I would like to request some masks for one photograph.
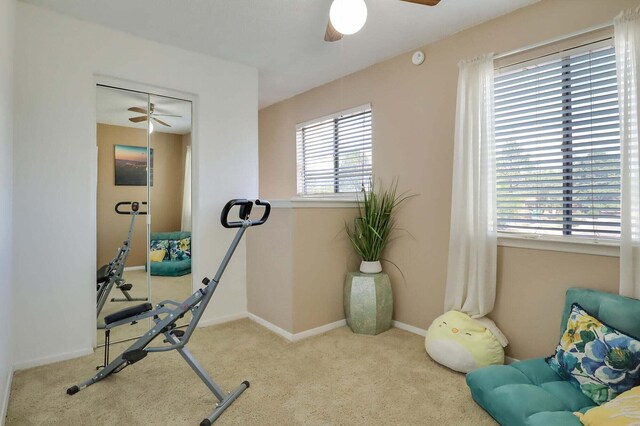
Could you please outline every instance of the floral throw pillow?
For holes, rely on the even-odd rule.
[[[169,260],[169,249],[170,247],[169,240],[151,240],[150,243],[150,251],[154,252],[155,251],[164,250],[165,256],[164,254],[164,258],[160,261],[165,260]]]
[[[181,240],[180,241],[180,249],[187,254],[188,257],[190,257],[191,247],[191,237],[187,237]]]
[[[578,304],[573,304],[566,328],[554,356],[547,358],[547,362],[552,369],[564,379],[569,381],[597,404],[601,404],[611,400],[619,394],[628,390],[640,383],[640,341],[628,336],[617,330],[604,324],[594,317],[590,315]]]
[[[169,253],[171,261],[178,261],[188,259],[191,257],[190,249],[191,251],[190,237],[186,238],[181,240],[171,240],[170,243]]]

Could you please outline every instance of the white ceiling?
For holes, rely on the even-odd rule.
[[[384,60],[537,1],[533,0],[442,0],[438,6],[430,7],[394,0],[366,0],[368,7],[368,20],[363,30],[338,42],[328,43],[323,41],[331,0],[71,0],[24,0],[30,3],[38,5],[84,20],[93,22],[148,39],[256,67],[260,74],[260,106],[264,107]]]
[[[139,93],[102,87],[97,87],[97,123],[143,129],[147,129],[147,122],[133,123],[128,118],[141,116],[144,114],[128,111],[129,107],[138,107],[147,110],[147,95]],[[191,102],[151,95],[150,101],[154,104],[154,113],[159,114],[168,114],[177,115],[181,117],[157,117],[172,127],[166,127],[154,121],[154,132],[181,134],[191,133]]]

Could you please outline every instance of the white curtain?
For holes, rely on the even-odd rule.
[[[495,184],[495,156],[493,100],[494,67],[492,55],[486,55],[473,60],[461,62],[459,68],[454,154],[453,179],[448,269],[445,299],[445,311],[456,310],[464,312],[475,318],[480,318],[492,311],[495,299],[497,255],[496,207]]]
[[[191,146],[187,144],[185,157],[183,191],[182,209],[181,230],[184,231],[191,231],[191,186]]]
[[[615,41],[619,98],[620,131],[621,153],[621,227],[620,250],[620,294],[636,298],[640,298],[640,140],[638,130],[639,113],[638,108],[638,71],[640,64],[640,13],[638,9],[621,13],[614,21]]]

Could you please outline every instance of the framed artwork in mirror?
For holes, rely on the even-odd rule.
[[[120,186],[146,186],[147,182],[146,174],[147,160],[147,147],[141,146],[115,145],[115,151],[114,155],[115,161],[115,185]],[[153,149],[149,149],[150,159],[150,185],[153,186]]]

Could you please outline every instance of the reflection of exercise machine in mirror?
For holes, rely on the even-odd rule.
[[[100,319],[100,314],[114,286],[121,292],[124,298],[111,297],[111,302],[119,302],[148,301],[147,297],[132,297],[129,292],[132,290],[133,284],[125,282],[123,275],[128,255],[131,249],[131,241],[137,215],[146,215],[146,211],[140,211],[140,204],[146,205],[146,202],[119,202],[115,207],[115,213],[122,215],[131,215],[131,220],[127,238],[118,249],[116,256],[107,264],[102,266],[97,272],[97,315]],[[122,206],[129,206],[131,210],[127,211],[121,210]],[[98,328],[102,328],[99,322]]]
[[[99,330],[104,323],[104,317],[129,306],[134,306],[138,300],[147,300],[154,304],[167,299],[183,299],[192,293],[191,262],[191,102],[173,98],[103,86],[97,86],[97,101],[98,189],[97,194],[97,265],[115,263],[111,268],[118,277],[120,285],[113,283],[110,296],[98,287],[97,323]],[[112,206],[123,200],[135,200],[148,215],[143,217],[127,216],[126,226],[123,216],[115,213]],[[146,320],[142,323],[120,328],[111,333],[111,342],[136,338],[146,331],[148,324]],[[121,245],[122,239],[127,233],[127,226],[130,230],[130,243]],[[104,332],[98,332],[97,339],[98,346],[104,344]],[[178,326],[189,322],[187,317]],[[112,260],[115,251],[119,256]]]

